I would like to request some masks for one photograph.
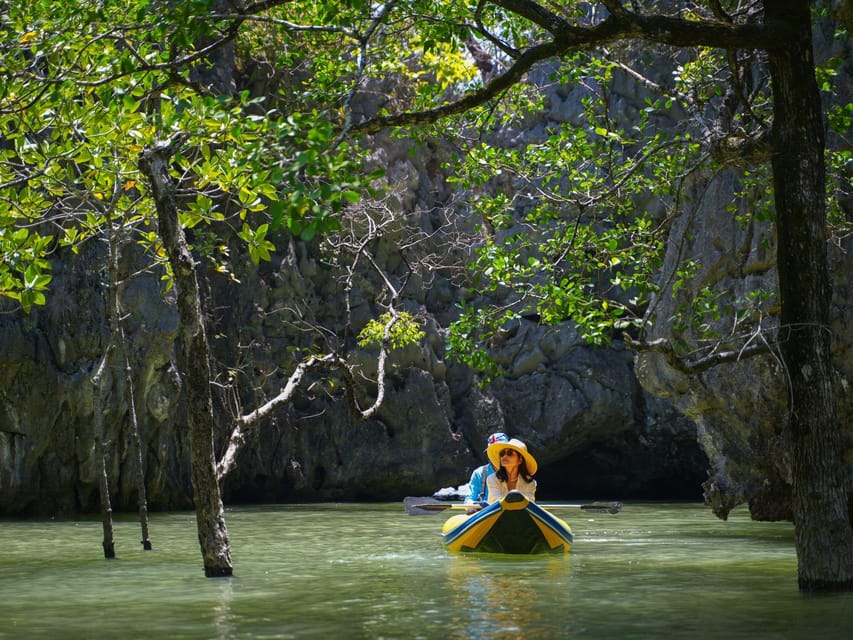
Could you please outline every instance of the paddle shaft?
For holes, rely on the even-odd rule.
[[[419,515],[432,514],[449,509],[479,510],[482,505],[474,504],[465,504],[444,502],[430,498],[417,498],[407,497],[404,501],[404,507],[409,515]],[[621,502],[594,502],[587,504],[539,504],[545,510],[568,508],[575,508],[590,512],[607,513],[615,514],[620,512],[623,506]]]

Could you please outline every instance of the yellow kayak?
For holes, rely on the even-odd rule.
[[[502,500],[493,503],[472,515],[462,514],[450,517],[443,525],[442,534],[445,546],[450,552],[476,552],[514,554],[569,553],[573,539],[573,534],[568,524],[528,499],[520,492],[511,491]]]

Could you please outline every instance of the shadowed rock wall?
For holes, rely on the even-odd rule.
[[[525,321],[496,354],[508,367],[508,376],[483,389],[469,370],[445,359],[443,341],[461,291],[450,278],[438,273],[428,284],[416,278],[400,305],[425,320],[426,340],[393,354],[387,399],[375,420],[354,422],[337,387],[319,375],[305,382],[296,400],[252,431],[235,471],[224,481],[225,501],[392,500],[466,482],[471,470],[485,461],[482,451],[487,435],[500,429],[526,439],[539,460],[543,476],[542,496],[561,497],[600,490],[615,496],[667,496],[674,481],[685,485],[676,492],[698,498],[706,464],[691,422],[641,389],[632,370],[632,355],[622,348],[596,349],[582,343],[570,325],[549,328]],[[92,374],[106,345],[104,249],[92,243],[78,256],[60,252],[54,262],[55,284],[47,306],[27,317],[17,313],[0,315],[0,513],[49,513],[97,510],[98,498],[92,424]],[[274,394],[295,365],[291,351],[314,340],[298,322],[311,319],[344,335],[344,286],[341,268],[333,267],[318,246],[283,237],[271,262],[254,267],[237,240],[230,247],[238,284],[222,274],[203,270],[202,286],[210,295],[206,306],[222,428],[220,442],[227,432],[227,396],[218,390],[230,371],[241,367],[242,403],[247,410]],[[162,297],[157,275],[142,275],[132,280],[124,293],[127,339],[144,450],[148,494],[152,509],[191,507],[185,418],[174,362],[177,313],[170,296]],[[451,196],[426,153],[412,157],[406,145],[390,141],[378,154],[389,169],[389,180],[407,185],[400,196],[413,221],[429,233],[438,233],[445,219],[435,214]],[[128,390],[121,369],[106,379],[112,394],[105,418],[110,456],[108,463],[114,509],[136,509],[135,463],[128,425]],[[350,296],[355,331],[380,311],[375,304],[383,283],[367,273],[359,278]],[[378,242],[373,254],[381,266],[400,278],[406,269],[398,250],[403,230]],[[367,378],[375,372],[374,354],[353,348],[350,358],[363,364]],[[131,247],[121,262],[124,273],[134,273],[145,260]],[[369,382],[361,400],[369,401]]]

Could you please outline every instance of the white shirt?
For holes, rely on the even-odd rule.
[[[509,491],[507,482],[499,480],[495,473],[487,477],[488,497],[488,501],[490,504],[503,498]],[[535,501],[535,493],[537,486],[537,481],[534,479],[528,482],[520,474],[517,479],[515,490],[519,491],[531,501]]]

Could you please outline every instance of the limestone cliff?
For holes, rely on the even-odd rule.
[[[690,421],[640,388],[632,368],[633,356],[623,348],[595,349],[583,343],[571,326],[545,327],[527,321],[505,340],[497,356],[505,362],[509,375],[482,389],[472,372],[444,357],[446,329],[462,293],[451,273],[410,283],[401,306],[424,319],[427,336],[421,345],[395,353],[389,379],[392,387],[377,420],[354,422],[338,392],[318,377],[305,383],[297,400],[253,431],[234,472],[224,482],[225,501],[396,500],[406,494],[431,494],[437,487],[465,483],[472,468],[485,461],[482,451],[488,433],[501,429],[526,440],[541,462],[541,496],[699,496],[706,465]],[[98,508],[90,378],[106,344],[103,248],[93,244],[80,254],[58,253],[54,260],[54,286],[47,306],[28,315],[4,314],[0,321],[0,513],[57,513]],[[345,333],[342,271],[319,245],[281,236],[272,262],[255,267],[237,240],[230,246],[238,282],[212,270],[204,272],[209,332],[219,384],[240,367],[244,408],[273,394],[295,365],[290,350],[310,343],[303,322],[310,320]],[[163,296],[156,273],[133,277],[124,292],[127,344],[131,358],[149,497],[153,509],[190,507],[186,422],[174,362],[177,313],[169,295]],[[443,222],[429,213],[444,208],[452,196],[426,153],[411,157],[407,145],[388,141],[376,157],[389,168],[389,181],[406,186],[397,193],[411,224],[435,234]],[[114,509],[135,509],[134,462],[128,430],[128,391],[121,371],[108,377],[111,401],[105,418]],[[373,303],[383,283],[365,274],[350,293],[349,312],[356,330],[378,312]],[[398,249],[404,228],[378,242],[373,256],[388,273],[400,275],[405,268]],[[145,260],[134,248],[126,248],[122,268],[125,274],[135,273]],[[367,379],[375,366],[372,354],[353,349],[350,358],[362,362]],[[220,395],[221,441],[226,436],[229,398]]]

